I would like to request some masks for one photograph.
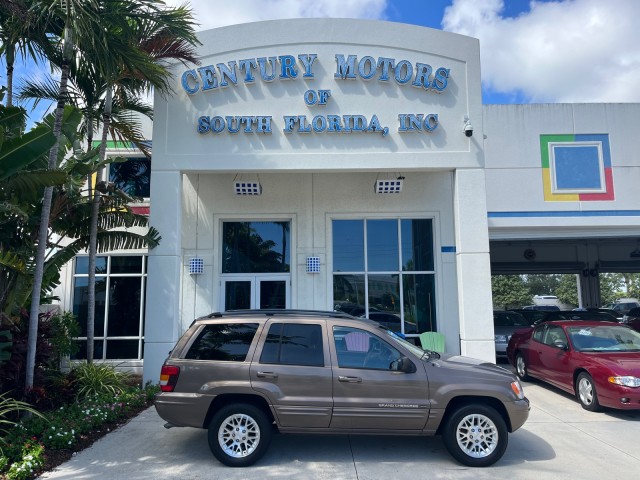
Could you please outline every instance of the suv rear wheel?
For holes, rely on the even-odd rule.
[[[243,467],[251,465],[264,455],[271,440],[272,432],[271,423],[265,413],[255,406],[248,404],[233,404],[221,408],[213,417],[208,429],[208,442],[213,455],[223,464],[233,467]]]
[[[508,441],[508,435],[505,422],[501,415],[494,409],[488,406],[479,404],[471,404],[459,408],[450,414],[446,421],[442,432],[444,444],[451,455],[462,464],[473,467],[484,467],[492,465],[502,457],[507,447]]]

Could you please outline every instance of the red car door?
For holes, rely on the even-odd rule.
[[[529,373],[537,378],[540,375],[541,369],[539,354],[540,348],[547,326],[548,325],[543,323],[534,329],[527,345],[523,345],[521,348],[525,356],[525,360],[527,367]]]
[[[557,342],[563,342],[564,346],[568,346],[568,342],[566,334],[561,326],[549,324],[545,332],[541,343],[538,344],[538,356],[540,367],[539,374],[540,378],[562,388],[566,388],[572,385],[572,371],[570,363],[571,353],[568,348],[564,349],[559,347]]]

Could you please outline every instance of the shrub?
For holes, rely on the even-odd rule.
[[[8,480],[24,480],[33,478],[42,468],[47,453],[56,450],[74,451],[83,436],[92,431],[100,430],[107,424],[129,418],[150,403],[158,389],[155,385],[146,384],[144,391],[139,387],[125,386],[116,394],[108,392],[81,398],[54,410],[24,418],[5,434],[0,434],[0,472],[0,478]],[[22,402],[16,402],[24,409]],[[59,453],[53,458],[61,458]]]
[[[31,442],[25,444],[22,449],[22,460],[12,463],[6,475],[8,480],[24,480],[32,478],[37,471],[44,465],[44,446],[40,443],[31,441]]]
[[[50,325],[49,335],[48,339],[52,349],[52,355],[56,363],[53,367],[58,368],[62,360],[66,356],[72,356],[79,351],[79,343],[73,340],[81,334],[81,328],[72,312],[65,312],[62,314],[56,314],[47,320]]]
[[[125,389],[125,383],[129,377],[129,373],[120,372],[116,371],[115,367],[108,364],[82,363],[73,369],[78,398],[85,398],[107,394],[113,396],[122,393]]]
[[[33,409],[29,404],[9,397],[4,394],[0,394],[0,433],[5,433],[3,427],[8,426],[15,426],[17,422],[19,413],[21,412],[25,412],[42,417],[40,413]],[[0,443],[4,437],[0,435]]]

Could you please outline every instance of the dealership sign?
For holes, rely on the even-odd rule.
[[[314,79],[314,66],[318,60],[317,54],[301,54],[296,57],[291,55],[251,58],[205,66],[183,72],[181,80],[182,87],[188,95],[209,94],[239,84],[251,85],[259,81],[268,83],[283,80]],[[442,67],[434,68],[429,64],[391,58],[335,54],[336,67],[334,81],[360,80],[411,86],[426,92],[443,93],[448,85],[450,69]],[[377,114],[368,117],[361,114],[347,114],[340,115],[324,114],[312,116],[292,114],[282,116],[282,130],[285,134],[304,133],[376,133],[385,136],[389,134],[389,127],[381,124]],[[197,120],[197,130],[200,134],[241,133],[271,133],[275,123],[271,115],[200,115]],[[411,113],[398,113],[396,129],[400,132],[433,132],[439,127],[438,113]],[[329,89],[311,90],[305,91],[301,99],[309,107],[330,105],[332,93]]]

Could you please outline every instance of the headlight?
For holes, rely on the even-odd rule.
[[[514,393],[518,399],[523,399],[524,397],[524,392],[522,387],[519,381],[515,381],[511,383],[511,388]]]
[[[607,379],[610,383],[624,386],[629,387],[640,387],[640,378],[632,376],[612,376]]]
[[[506,335],[495,335],[495,341],[499,343],[508,343],[509,337]]]

